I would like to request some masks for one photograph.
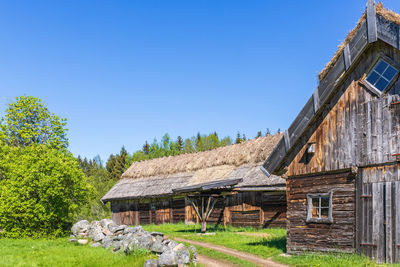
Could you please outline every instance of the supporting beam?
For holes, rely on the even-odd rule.
[[[367,5],[367,25],[368,39],[368,43],[372,43],[377,41],[377,24],[376,13],[375,4],[374,0],[368,0]]]
[[[351,65],[351,58],[349,45],[348,43],[345,47],[343,52],[344,58],[345,69],[348,70]]]
[[[197,200],[192,197],[187,196],[187,198],[191,205],[192,205],[201,224],[201,232],[204,233],[206,232],[206,223],[213,210],[214,207],[218,199],[211,196],[202,196],[200,197],[201,207],[199,207]],[[205,206],[205,199],[206,198],[207,203]]]
[[[290,140],[288,131],[287,129],[284,133],[284,138],[286,150],[287,152],[290,148]]]

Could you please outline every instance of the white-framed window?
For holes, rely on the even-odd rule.
[[[332,210],[332,200],[333,192],[331,191],[327,193],[307,194],[307,222],[322,223],[333,223]]]
[[[368,74],[366,80],[369,84],[381,92],[384,92],[388,87],[398,73],[398,70],[383,59],[379,59],[372,69]]]

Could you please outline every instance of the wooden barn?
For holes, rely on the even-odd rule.
[[[102,198],[102,203],[111,202],[112,219],[117,223],[121,223],[129,225],[142,224],[154,224],[184,222],[199,222],[199,217],[195,206],[196,201],[203,202],[202,208],[212,210],[208,216],[208,223],[217,223],[225,225],[265,227],[286,227],[286,203],[285,180],[278,176],[267,177],[262,172],[260,167],[280,139],[282,135],[278,134],[272,136],[262,137],[242,143],[219,148],[209,151],[160,158],[134,163],[122,176],[119,182]],[[197,203],[198,207],[202,203]]]
[[[351,31],[335,55],[319,75],[319,85],[264,164],[265,172],[282,175],[286,178],[287,194],[287,252],[296,253],[306,251],[339,251],[350,252],[359,251],[380,262],[400,262],[400,86],[399,76],[400,66],[400,15],[385,9],[381,3],[376,4],[372,1],[368,1],[366,10],[354,30]]]

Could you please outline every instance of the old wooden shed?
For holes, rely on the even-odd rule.
[[[339,251],[350,252],[359,251],[373,258],[379,262],[400,262],[400,101],[400,83],[399,79],[400,61],[400,15],[386,9],[380,4],[368,1],[367,8],[354,30],[351,31],[335,55],[320,74],[320,82],[318,87],[284,135],[263,166],[266,173],[285,174],[287,188],[287,250],[290,254],[305,251]]]
[[[208,223],[214,223],[262,227],[286,227],[286,203],[285,180],[278,176],[266,177],[261,170],[262,163],[271,152],[283,134],[277,134],[207,151],[154,159],[135,163],[123,174],[119,182],[102,198],[102,202],[111,202],[112,218],[115,222],[131,225],[138,224],[187,222],[198,222],[198,217],[188,198],[202,188],[222,191],[219,184],[224,184],[223,194],[218,198],[208,219]],[[235,183],[223,183],[223,181],[235,181]]]

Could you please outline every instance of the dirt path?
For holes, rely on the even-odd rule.
[[[173,239],[179,242],[184,242],[189,243],[193,245],[200,246],[218,251],[223,253],[229,255],[249,261],[254,263],[260,266],[277,267],[287,267],[289,266],[285,265],[271,261],[271,260],[261,258],[255,255],[239,251],[221,246],[208,243],[204,242],[189,240],[175,237]]]
[[[218,260],[199,254],[197,254],[197,261],[198,263],[208,267],[238,267],[238,265],[222,260]]]

